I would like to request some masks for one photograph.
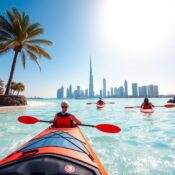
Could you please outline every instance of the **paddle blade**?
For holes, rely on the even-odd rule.
[[[19,118],[18,116],[18,121],[25,124],[34,124],[40,121],[36,118],[31,116],[20,116]]]
[[[175,104],[168,104],[164,105],[164,107],[169,108],[175,107]]]
[[[94,127],[101,131],[108,133],[117,133],[121,131],[121,130],[118,126],[110,124],[101,124],[94,126]]]
[[[93,104],[91,103],[85,103],[88,104]]]
[[[115,104],[115,102],[109,102],[109,104]]]

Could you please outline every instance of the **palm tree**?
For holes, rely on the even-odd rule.
[[[3,95],[4,91],[4,83],[0,78],[0,95]]]
[[[18,93],[17,94],[18,96],[20,91],[21,92],[25,90],[25,88],[24,84],[20,83],[17,83],[16,85],[16,89]]]
[[[51,58],[49,54],[41,47],[38,45],[43,44],[48,45],[52,45],[52,42],[48,40],[44,39],[39,39],[36,37],[44,33],[44,30],[41,28],[39,23],[30,23],[29,18],[29,16],[25,14],[25,12],[24,11],[21,15],[16,8],[12,8],[12,12],[6,10],[7,18],[6,18],[1,15],[0,16],[0,54],[6,53],[11,50],[13,49],[14,53],[13,62],[11,68],[10,74],[5,93],[5,95],[9,95],[10,92],[10,88],[14,73],[15,69],[16,62],[19,54],[21,54],[22,62],[24,69],[26,65],[26,56],[30,56],[29,57],[32,61],[36,62],[39,67],[40,71],[41,71],[40,65],[39,65],[38,61],[38,57],[42,57],[42,56],[50,60]]]
[[[14,93],[16,90],[16,85],[17,83],[13,81],[11,83],[10,90],[10,94],[14,94]]]

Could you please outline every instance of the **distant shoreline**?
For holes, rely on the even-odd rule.
[[[85,98],[55,98],[57,97],[53,98],[48,98],[50,97],[44,98],[29,98],[31,97],[27,98],[27,99],[31,100],[29,99],[36,100],[49,99],[53,99],[64,100],[62,99],[71,100],[72,99],[79,100],[94,99],[100,98],[99,97]],[[134,97],[131,96],[127,97],[101,97],[104,99],[110,98],[115,99],[117,99],[120,98],[118,99],[122,98],[126,99],[131,98],[146,98],[144,97]],[[149,98],[171,98],[175,97],[175,95],[168,95],[166,96],[152,97],[146,97]]]

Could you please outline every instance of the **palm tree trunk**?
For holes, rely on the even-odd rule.
[[[20,51],[15,51],[15,52],[12,65],[10,75],[7,86],[5,93],[5,95],[9,95],[11,83],[13,78],[15,67],[17,59],[18,53]]]

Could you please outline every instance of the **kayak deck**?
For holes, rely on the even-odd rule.
[[[54,128],[50,127],[36,136],[13,153],[8,156],[1,161],[0,162],[0,175],[18,174],[19,175],[25,174],[29,175],[36,172],[39,174],[40,173],[52,175],[53,174],[65,174],[63,175],[69,174],[98,175],[102,174],[103,175],[107,175],[107,173],[100,161],[82,133],[79,127],[67,128]]]

